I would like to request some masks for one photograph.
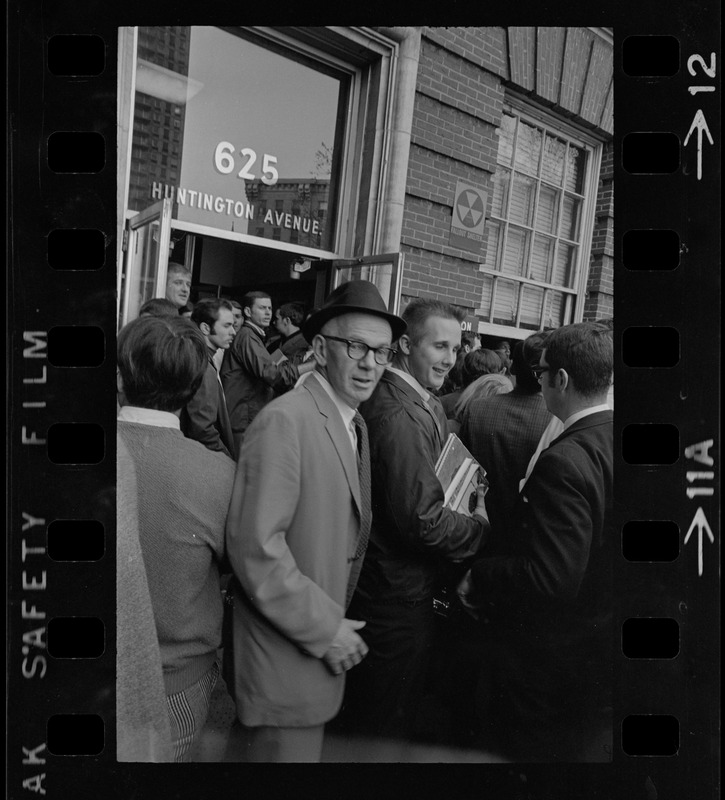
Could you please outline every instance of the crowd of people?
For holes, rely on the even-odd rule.
[[[149,301],[118,335],[118,760],[179,762],[199,759],[200,739],[215,706],[231,709],[224,759],[257,762],[321,761],[325,742],[402,742],[493,754],[502,760],[603,761],[611,734],[613,437],[612,426],[613,349],[611,323],[582,322],[483,349],[478,335],[462,336],[460,310],[441,300],[417,298],[398,316],[390,313],[375,286],[365,280],[344,283],[310,314],[297,302],[274,306],[266,292],[249,292],[239,304],[221,297],[196,301],[186,319],[192,277],[182,265],[170,265],[168,296]],[[435,467],[450,434],[456,433],[484,471],[468,512],[449,508]]]

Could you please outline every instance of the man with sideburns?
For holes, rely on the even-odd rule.
[[[342,700],[346,671],[356,669],[367,653],[362,622],[346,614],[367,545],[370,522],[370,465],[366,426],[356,408],[371,395],[393,355],[392,344],[405,330],[405,322],[388,311],[376,287],[365,280],[341,284],[302,328],[314,351],[315,369],[302,384],[266,405],[247,429],[241,449],[227,524],[228,555],[234,572],[234,624],[235,692],[238,718],[242,725],[243,761],[320,761],[325,723],[335,716]]]

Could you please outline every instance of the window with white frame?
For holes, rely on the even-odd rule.
[[[594,141],[587,142],[552,119],[542,116],[533,117],[514,106],[504,110],[500,129],[496,172],[493,177],[493,193],[491,213],[487,224],[488,238],[485,264],[480,267],[483,277],[483,299],[478,313],[483,321],[502,327],[530,330],[561,326],[581,319],[594,215],[601,149]]]

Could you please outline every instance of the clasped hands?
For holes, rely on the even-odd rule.
[[[368,652],[368,647],[360,636],[355,632],[365,626],[365,622],[343,618],[336,634],[322,659],[333,674],[339,675],[359,664]]]

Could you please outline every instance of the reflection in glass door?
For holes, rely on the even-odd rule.
[[[129,220],[127,227],[127,246],[125,263],[119,289],[120,310],[119,319],[119,327],[137,317],[140,308],[149,298],[164,297],[169,249],[171,213],[171,201],[167,199],[155,204]]]
[[[336,260],[331,262],[334,270],[331,289],[351,280],[366,280],[372,282],[378,289],[389,310],[393,313],[398,313],[403,264],[403,257],[401,253],[394,253],[349,260]]]

